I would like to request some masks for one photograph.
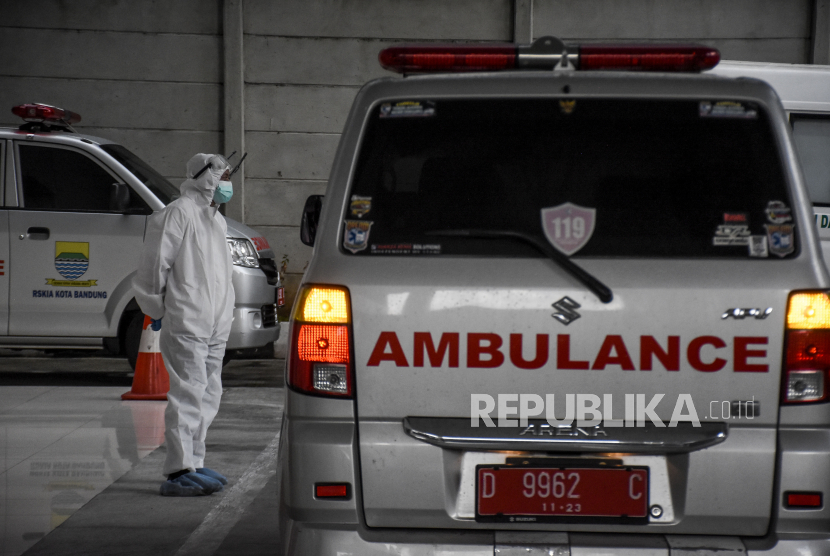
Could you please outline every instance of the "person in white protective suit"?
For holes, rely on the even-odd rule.
[[[235,298],[232,283],[232,260],[226,241],[227,224],[218,210],[218,205],[230,199],[229,164],[219,155],[197,154],[187,164],[187,180],[180,185],[181,196],[150,218],[134,284],[137,302],[144,313],[153,319],[152,328],[160,331],[160,348],[170,381],[165,420],[166,459],[162,471],[167,477],[160,490],[162,495],[185,496],[211,494],[222,489],[227,480],[219,473],[204,467],[206,433],[219,408],[221,393],[221,372],[226,343],[230,332]]]

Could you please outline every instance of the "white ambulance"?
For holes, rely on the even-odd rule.
[[[286,402],[278,464],[280,480],[280,553],[295,555],[739,555],[830,554],[830,380],[830,283],[785,108],[772,88],[760,80],[727,78],[702,72],[718,63],[719,52],[703,46],[571,45],[547,36],[529,45],[412,45],[389,48],[380,55],[381,64],[404,75],[370,81],[357,95],[336,152],[325,197],[308,200],[302,238],[315,246],[290,322]]]
[[[132,284],[148,216],[178,196],[180,190],[128,149],[109,140],[74,132],[72,124],[81,120],[79,114],[44,104],[27,104],[14,107],[13,112],[25,121],[18,129],[0,129],[0,331],[0,346],[8,348],[72,349],[107,349],[125,354],[134,367],[144,318],[134,298]],[[226,348],[232,350],[270,346],[278,337],[276,291],[278,276],[273,252],[264,237],[248,227],[228,218],[228,246],[234,263],[233,282],[236,298],[232,331]]]

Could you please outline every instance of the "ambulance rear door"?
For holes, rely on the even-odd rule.
[[[615,516],[589,526],[568,515],[543,515],[543,510],[522,509],[536,525],[550,518],[560,530],[635,531],[761,535],[768,530],[772,508],[784,322],[790,290],[817,286],[810,245],[797,233],[813,223],[788,186],[795,179],[771,130],[783,116],[773,104],[751,99],[738,101],[729,85],[706,84],[697,97],[671,98],[666,94],[680,83],[626,83],[628,97],[608,98],[609,80],[573,79],[571,84],[586,96],[574,99],[532,97],[536,80],[521,84],[524,96],[464,98],[466,82],[454,98],[417,97],[372,108],[342,218],[338,275],[313,268],[317,282],[348,286],[353,320],[356,393],[364,511],[369,527],[481,527],[495,519],[501,527],[517,527],[504,514],[512,499],[504,499],[490,517],[482,515],[475,484],[475,465],[504,465],[508,453],[578,458],[569,465],[584,465],[594,451],[649,470],[649,502],[661,509],[632,523],[630,511],[610,502],[588,517]],[[562,429],[520,427],[516,416],[522,396],[552,397]],[[604,413],[602,428],[572,428],[567,418],[568,394]],[[507,426],[470,420],[481,408],[495,420],[500,410]],[[635,424],[633,416],[650,412],[658,419]]]

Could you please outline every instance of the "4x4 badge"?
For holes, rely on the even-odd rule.
[[[552,317],[567,326],[572,322],[582,316],[574,310],[581,307],[579,304],[567,296],[566,296],[551,305],[553,308],[557,309],[557,312],[552,314]]]
[[[763,310],[759,308],[729,308],[723,313],[721,318],[725,320],[731,317],[737,320],[742,320],[745,318],[754,318],[760,320],[766,319],[774,310],[770,307]]]

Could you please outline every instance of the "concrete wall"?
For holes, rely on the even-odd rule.
[[[19,120],[9,112],[12,106],[28,102],[44,102],[79,112],[83,119],[78,128],[84,132],[121,142],[177,183],[183,178],[185,162],[196,152],[216,152],[220,150],[223,128],[222,17],[221,0],[0,0],[0,125],[19,125]]]
[[[18,125],[8,108],[19,103],[38,101],[61,106],[83,114],[80,130],[122,142],[178,184],[183,178],[184,163],[195,152],[249,151],[245,169],[234,178],[236,191],[226,213],[262,232],[278,255],[289,257],[289,297],[298,283],[312,250],[299,242],[300,211],[307,195],[324,192],[333,154],[352,99],[363,82],[387,74],[377,64],[377,54],[384,46],[403,41],[521,41],[552,33],[568,41],[669,41],[700,42],[718,47],[724,59],[830,64],[830,10],[827,0],[699,0],[669,2],[657,0],[0,0],[0,125]]]
[[[292,297],[311,252],[299,239],[300,211],[308,195],[324,192],[330,167],[342,128],[352,101],[360,86],[368,80],[386,75],[377,62],[378,51],[396,41],[431,40],[512,40],[511,0],[361,0],[284,0],[277,2],[266,0],[244,0],[245,85],[245,139],[250,161],[246,175],[246,194],[244,215],[246,223],[262,231],[278,255],[289,254],[288,295]]]
[[[590,42],[607,40],[641,42],[698,42],[718,48],[723,59],[753,61],[797,63],[811,62],[813,10],[813,0],[698,0],[668,2],[664,0],[582,0],[578,3],[570,0],[533,0],[533,14],[532,31],[534,38],[548,34],[576,42]]]

